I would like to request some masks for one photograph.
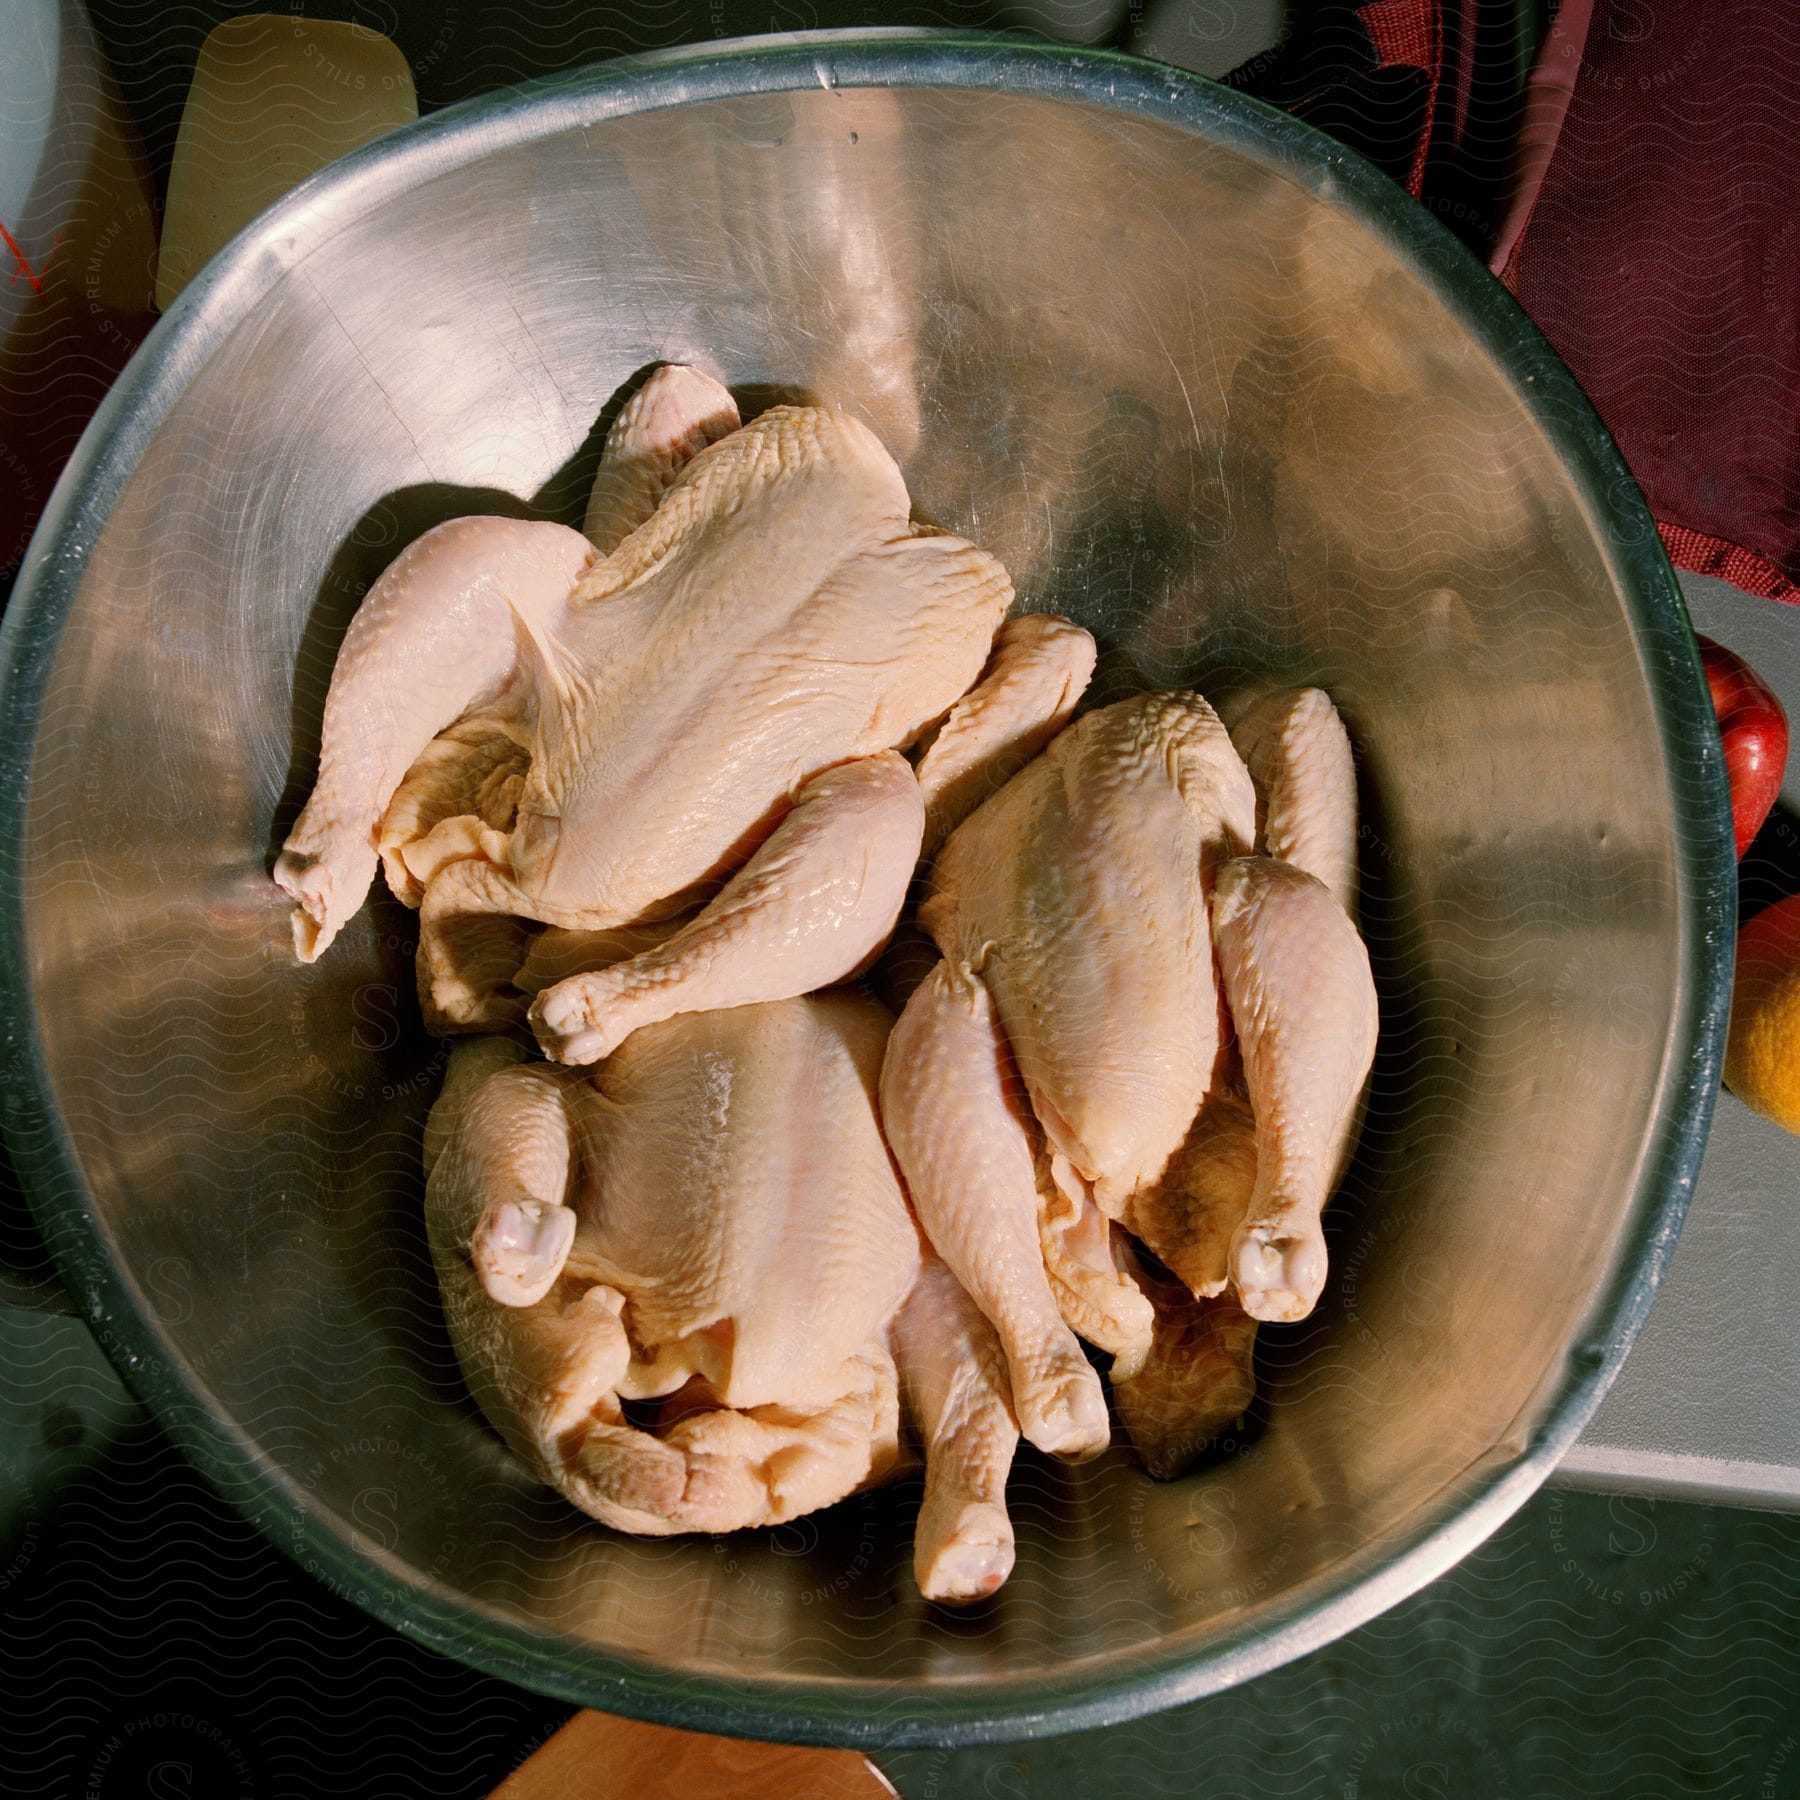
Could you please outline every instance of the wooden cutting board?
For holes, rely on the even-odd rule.
[[[893,1800],[896,1791],[867,1758],[855,1752],[772,1744],[678,1730],[585,1710],[575,1715],[492,1793],[490,1800]]]

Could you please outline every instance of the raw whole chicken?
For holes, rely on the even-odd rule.
[[[1225,724],[1194,694],[1146,694],[1067,724],[1095,668],[1093,638],[1054,616],[1009,617],[1011,582],[984,551],[913,519],[899,468],[869,429],[827,408],[778,406],[744,426],[727,391],[694,368],[662,367],[636,392],[609,433],[583,529],[489,517],[450,521],[409,546],[375,585],[346,635],[326,706],[318,781],[275,866],[305,962],[361,907],[376,866],[419,914],[420,999],[435,1029],[507,1032],[460,1045],[427,1132],[427,1224],[453,1340],[475,1398],[514,1450],[580,1509],[623,1530],[651,1534],[775,1525],[891,1477],[904,1466],[909,1418],[926,1452],[914,1570],[927,1598],[960,1602],[994,1591],[1014,1560],[1004,1485],[1018,1437],[1073,1459],[1107,1443],[1107,1405],[1080,1339],[1108,1351],[1118,1411],[1152,1474],[1176,1474],[1248,1406],[1257,1322],[1305,1316],[1325,1278],[1319,1216],[1345,1161],[1375,1034],[1375,998],[1355,924],[1355,779],[1341,722],[1318,691],[1256,698]],[[890,940],[921,862],[930,884],[919,922],[941,953],[900,1016],[846,988]],[[517,1028],[528,1022],[550,1062],[526,1061]]]
[[[634,1029],[677,1013],[798,995],[843,979],[872,957],[893,927],[927,832],[940,836],[1067,717],[1093,665],[1092,639],[1064,621],[1021,619],[1001,628],[1013,591],[1001,565],[965,540],[912,521],[901,472],[871,431],[845,414],[817,407],[777,406],[741,428],[730,394],[696,369],[660,368],[618,416],[581,534],[555,524],[480,517],[449,521],[411,544],[375,584],[346,633],[327,700],[317,783],[276,864],[275,880],[296,899],[295,948],[310,962],[362,904],[379,857],[398,897],[421,908],[420,975],[426,1022],[440,1029],[483,1029],[517,1022],[526,1003],[510,982],[527,948],[521,920],[587,932],[680,918],[645,957],[566,975],[537,995],[529,1016],[547,1053],[567,1063],[596,1063]],[[936,730],[916,769],[900,754]]]
[[[915,1537],[915,1575],[928,1599],[963,1602],[994,1591],[1014,1560],[1004,1487],[1017,1439],[999,1347],[988,1324],[921,1239],[875,1118],[875,1089],[891,1018],[877,1002],[849,990],[670,1018],[637,1031],[595,1073],[530,1062],[507,1037],[475,1038],[459,1046],[427,1131],[427,1224],[453,1342],[476,1400],[521,1458],[583,1511],[630,1533],[724,1531],[782,1522],[892,1477],[902,1466],[901,1416],[910,1413],[924,1444],[927,1490]]]
[[[883,1119],[930,1240],[996,1329],[1007,1356],[1021,1431],[1041,1449],[1071,1458],[1097,1453],[1109,1437],[1104,1398],[1077,1336],[1110,1352],[1122,1413],[1159,1473],[1186,1458],[1201,1424],[1233,1396],[1241,1412],[1256,1319],[1298,1319],[1311,1309],[1325,1277],[1319,1215],[1340,1172],[1374,1045],[1377,1010],[1365,950],[1340,901],[1316,874],[1254,850],[1276,841],[1353,887],[1355,818],[1343,728],[1317,691],[1248,713],[1262,795],[1217,714],[1195,694],[1148,694],[1087,714],[949,837],[920,918],[943,956],[904,1006],[881,1077]],[[1140,1238],[1182,1285],[1145,1278],[1123,1227]]]
[[[1257,1064],[1265,1118],[1253,1111],[1242,1052],[1247,1034],[1241,1026],[1187,1136],[1158,1184],[1128,1205],[1124,1221],[1170,1272],[1168,1278],[1135,1269],[1156,1315],[1152,1343],[1140,1370],[1111,1382],[1118,1412],[1150,1474],[1164,1479],[1179,1474],[1246,1411],[1254,1395],[1253,1352],[1259,1318],[1246,1310],[1230,1274],[1231,1248],[1259,1205],[1259,1142],[1279,1169],[1292,1126],[1267,1112],[1284,1097],[1259,1041]],[[1309,910],[1318,909],[1317,886],[1323,884],[1353,920],[1357,897],[1355,779],[1349,739],[1328,697],[1320,689],[1268,693],[1233,711],[1231,733],[1257,788],[1257,857],[1226,865],[1213,887],[1214,951],[1228,962],[1226,986],[1234,1007],[1251,1008],[1250,1033],[1265,1029],[1270,1007],[1305,1005],[1306,964],[1285,968],[1278,956],[1255,988],[1232,913],[1232,889],[1280,881],[1283,864],[1318,879],[1313,885],[1284,878]],[[1300,954],[1319,954],[1342,975],[1361,966],[1335,921],[1324,920],[1318,943]],[[1372,996],[1361,987],[1337,1022],[1374,1032]],[[1355,1067],[1361,1052],[1315,1045],[1327,1079]],[[1340,1176],[1354,1134],[1347,1121],[1323,1196],[1311,1188],[1320,1206]],[[1258,1292],[1254,1267],[1242,1274],[1259,1315],[1269,1317],[1280,1303]],[[1324,1004],[1327,1034],[1332,1030],[1330,999]],[[1321,947],[1336,941],[1338,956]]]

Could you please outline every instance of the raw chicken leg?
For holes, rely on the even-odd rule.
[[[1039,1236],[1039,1203],[1028,1114],[987,990],[965,965],[946,959],[921,983],[893,1032],[882,1073],[880,1114],[931,1243],[996,1330],[1008,1361],[1014,1411],[1025,1438],[1049,1454],[1078,1459],[1099,1453],[1110,1439],[1100,1383],[1053,1298]]]
[[[1093,673],[1098,650],[1090,633],[1058,615],[1029,614],[1007,620],[1000,629],[982,679],[954,706],[915,766],[927,813],[921,857],[932,860],[954,828],[1039,753],[1070,718]]]
[[[563,1271],[574,1238],[577,1215],[570,1204],[574,1152],[570,1109],[571,1076],[541,1064],[517,1064],[502,1068],[460,1099],[460,1111],[467,1123],[460,1137],[459,1193],[464,1202],[478,1195],[482,1208],[476,1216],[458,1213],[455,1222],[477,1280],[489,1298],[507,1307],[529,1307],[542,1299]]]
[[[1323,881],[1354,921],[1358,911],[1356,772],[1349,738],[1329,697],[1320,688],[1271,692],[1256,698],[1230,719],[1232,739],[1250,771],[1257,793],[1258,847],[1267,855],[1290,863]]]
[[[905,1401],[925,1443],[926,1492],[915,1531],[914,1570],[922,1594],[941,1601],[971,1600],[991,1594],[1004,1582],[1014,1563],[1014,1531],[1005,1506],[1005,1485],[1020,1433],[1011,1407],[1005,1359],[992,1328],[943,1262],[928,1254],[918,1282],[896,1321],[896,1343]]]
[[[496,1073],[524,1062],[528,1053],[523,1045],[507,1037],[491,1036],[468,1040],[455,1046],[449,1058],[442,1087],[427,1118],[423,1135],[422,1158],[424,1173],[428,1183],[456,1125],[460,1122],[473,1095]],[[572,1081],[579,1078],[572,1075],[563,1078]]]
[[[876,952],[895,926],[916,861],[924,814],[918,785],[902,757],[886,752],[828,771],[808,784],[781,825],[710,906],[660,945],[603,971],[572,976],[540,992],[529,1016],[546,1054],[574,1065],[602,1060],[632,1030],[680,1012],[735,1006],[812,991],[848,978]]]
[[[533,939],[525,958],[513,976],[514,986],[530,996],[573,976],[607,968],[659,947],[690,921],[690,915],[680,915],[674,918],[598,931],[582,931],[548,927]]]
[[[1307,1316],[1323,1288],[1327,1258],[1319,1219],[1348,1150],[1362,1088],[1372,1062],[1378,1026],[1377,1001],[1365,948],[1350,919],[1323,883],[1285,862],[1246,856],[1221,868],[1211,897],[1214,938],[1256,1124],[1257,1180],[1245,1217],[1235,1232],[1229,1254],[1231,1281],[1246,1311],[1257,1319],[1291,1321]]]
[[[515,621],[555,613],[595,553],[582,535],[554,524],[485,517],[457,519],[436,527],[407,547],[373,586],[349,626],[326,704],[318,780],[274,868],[275,881],[299,902],[294,919],[295,949],[302,962],[314,961],[362,904],[376,867],[378,826],[403,778],[435,735],[468,714],[511,713],[523,703]]]

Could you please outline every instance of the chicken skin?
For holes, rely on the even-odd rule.
[[[1259,785],[1208,703],[1193,694],[1144,694],[1081,718],[948,838],[919,917],[943,957],[913,990],[891,1039],[882,1077],[883,1118],[930,1240],[992,1323],[1006,1352],[1020,1429],[1037,1447],[1072,1458],[1097,1451],[1108,1437],[1103,1393],[1077,1338],[1109,1351],[1122,1415],[1159,1473],[1179,1468],[1247,1404],[1256,1321],[1304,1317],[1318,1297],[1325,1270],[1319,1215],[1341,1171],[1373,1050],[1377,1012],[1365,951],[1342,901],[1315,874],[1258,851],[1274,840],[1319,863],[1347,896],[1353,891],[1355,823],[1347,741],[1326,698],[1278,696],[1254,715]],[[1137,1260],[1132,1236],[1159,1259],[1169,1278]]]
[[[894,926],[931,816],[939,834],[1065,717],[1092,669],[1092,639],[1064,621],[1018,622],[995,644],[1013,589],[1001,565],[964,540],[913,521],[899,468],[866,426],[826,408],[778,406],[741,428],[728,393],[695,370],[670,366],[648,380],[610,433],[582,535],[555,525],[489,518],[453,520],[410,545],[371,590],[344,640],[327,700],[318,781],[277,862],[274,879],[296,899],[295,948],[310,962],[363,902],[378,855],[399,898],[421,908],[420,991],[427,1022],[439,1030],[486,1030],[518,1022],[526,1005],[507,977],[526,955],[529,922],[595,932],[693,914],[643,967],[572,972],[537,995],[528,1017],[548,1055],[576,1064],[600,1061],[629,1031],[676,1013],[792,996],[840,981],[871,959]],[[935,729],[917,776],[901,754]]]
[[[614,1527],[641,1534],[731,1530],[783,1522],[889,1478],[902,1467],[902,1407],[918,1424],[928,1471],[914,1563],[926,1597],[956,1602],[993,1591],[1013,1562],[1004,1486],[1017,1440],[999,1347],[985,1319],[923,1243],[876,1121],[875,1086],[891,1020],[877,1001],[846,991],[677,1017],[638,1031],[595,1073],[531,1061],[506,1037],[476,1038],[459,1045],[428,1131],[427,1226],[453,1342],[476,1400],[513,1449],[578,1507]]]
[[[894,1476],[917,1438],[927,1465],[914,1568],[925,1596],[954,1603],[994,1591],[1014,1560],[1004,1487],[1018,1438],[1075,1461],[1109,1442],[1108,1404],[1084,1344],[1107,1352],[1117,1409],[1153,1474],[1179,1473],[1250,1404],[1258,1323],[1306,1316],[1326,1278],[1321,1216],[1352,1145],[1379,1022],[1357,906],[1355,770],[1343,724],[1322,691],[1252,695],[1220,716],[1194,693],[1146,693],[1069,722],[1095,668],[1094,639],[1065,619],[1017,615],[1006,570],[970,542],[915,520],[898,465],[866,425],[822,406],[777,406],[745,425],[728,391],[694,368],[667,366],[642,383],[610,431],[582,529],[500,518],[453,519],[410,545],[376,583],[346,634],[327,700],[317,783],[276,864],[301,961],[315,960],[362,905],[376,870],[420,918],[418,972],[427,1025],[478,1036],[459,1046],[427,1130],[427,1227],[453,1341],[476,1400],[516,1453],[579,1508],[618,1529],[652,1535],[776,1525]],[[891,940],[916,880],[924,957],[887,958],[902,1015],[848,988]]]
[[[1083,717],[949,837],[920,917],[944,957],[906,1004],[883,1069],[882,1117],[931,1241],[994,1326],[1008,1355],[1016,1412],[1024,1435],[1046,1452],[1077,1458],[1104,1448],[1109,1430],[1103,1394],[1075,1334],[1114,1352],[1115,1367],[1131,1371],[1150,1348],[1153,1309],[1115,1256],[1111,1226],[1140,1190],[1158,1181],[1185,1139],[1221,1055],[1221,1018],[1205,899],[1212,869],[1252,846],[1255,802],[1250,779],[1212,709],[1195,695],[1157,694],[1122,702]]]

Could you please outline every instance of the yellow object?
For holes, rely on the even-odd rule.
[[[1750,1106],[1791,1132],[1800,1133],[1800,895],[1779,902],[1753,917],[1739,933],[1732,1009],[1724,1069],[1725,1084]]]
[[[171,167],[156,282],[156,304],[165,309],[198,270],[257,214],[308,176],[347,152],[418,116],[412,73],[396,44],[381,34],[356,25],[273,14],[251,14],[227,19],[207,35],[201,50],[181,121]]]

